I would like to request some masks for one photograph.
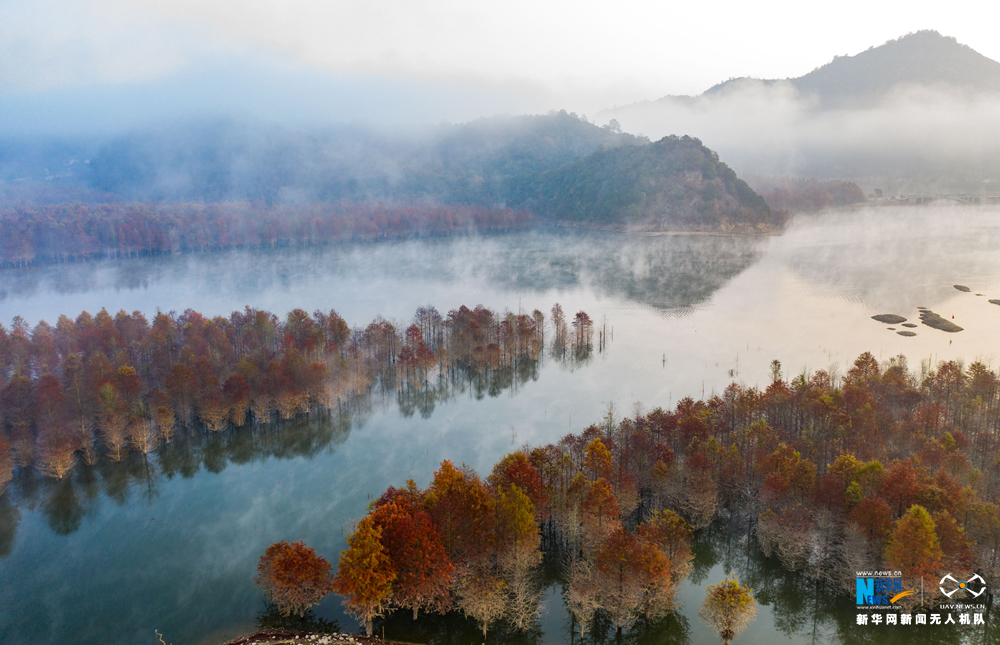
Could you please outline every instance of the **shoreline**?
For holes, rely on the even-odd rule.
[[[638,227],[632,228],[626,226],[604,225],[580,223],[562,220],[551,224],[551,228],[574,229],[606,232],[645,237],[668,236],[756,237],[777,236],[784,234],[784,229],[768,228],[764,230],[732,230],[710,229],[706,230],[688,229],[653,230],[644,230]],[[743,228],[733,226],[737,229]]]
[[[367,637],[359,634],[307,632],[276,629],[253,632],[219,644],[220,645],[378,645],[420,645],[411,642],[390,640],[384,640],[376,636]]]

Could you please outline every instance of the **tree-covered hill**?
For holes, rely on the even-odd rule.
[[[597,225],[630,225],[652,230],[687,229],[711,229],[770,230],[781,225],[782,216],[772,212],[767,203],[696,138],[671,136],[652,143],[603,149],[560,167],[512,182],[509,204],[528,208],[544,218]]]
[[[569,220],[588,224],[641,226],[650,229],[770,230],[781,224],[762,199],[697,139],[669,137],[652,144],[647,138],[622,133],[615,122],[601,128],[573,114],[554,112],[547,115],[499,117],[411,132],[388,132],[355,125],[315,133],[236,121],[189,123],[130,134],[104,143],[86,162],[73,165],[77,172],[72,201],[88,202],[102,213],[123,210],[106,204],[131,204],[130,211],[169,212],[195,204],[214,205],[238,213],[346,212],[356,208],[421,213],[438,206],[453,213],[465,209],[530,211],[542,221]],[[60,201],[27,197],[3,205],[35,222],[52,218],[34,211]],[[7,243],[18,248],[17,259],[32,244],[18,236]],[[254,217],[241,217],[241,229],[256,226]],[[47,192],[58,188],[55,180],[38,183]],[[407,229],[424,230],[420,217]],[[68,186],[73,180],[68,173],[57,181]],[[81,200],[81,190],[95,198]]]
[[[641,138],[597,126],[565,111],[533,116],[499,117],[409,132],[387,132],[354,124],[311,133],[234,121],[178,124],[167,128],[132,133],[106,143],[92,159],[86,179],[91,188],[137,200],[197,201],[260,200],[271,203],[383,200],[500,205],[507,199],[504,191],[508,178],[555,168],[602,147],[642,142]]]

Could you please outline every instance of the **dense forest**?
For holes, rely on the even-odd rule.
[[[458,205],[357,203],[315,204],[307,206],[230,203],[213,204],[192,203],[166,204],[137,203],[86,205],[78,204],[0,209],[0,266],[19,266],[37,262],[62,262],[104,257],[125,257],[196,250],[318,244],[346,241],[361,241],[482,232],[489,233],[524,229],[535,224],[535,218],[526,211]]]
[[[764,231],[780,228],[785,222],[782,214],[772,212],[769,205],[711,151],[695,138],[670,136],[653,143],[604,149],[555,169],[526,178],[515,186],[509,203],[528,208],[544,217],[566,221],[610,225],[630,224],[654,230],[693,229]]]
[[[336,587],[349,610],[366,623],[394,608],[416,612],[458,610],[477,621],[484,633],[498,621],[517,630],[533,623],[540,609],[543,553],[554,554],[576,630],[585,633],[594,622],[613,623],[620,631],[640,620],[653,620],[673,610],[676,586],[691,570],[693,533],[721,519],[740,525],[766,555],[790,571],[801,571],[834,593],[855,594],[855,571],[900,570],[907,589],[924,586],[924,607],[916,595],[899,602],[903,611],[920,611],[939,599],[936,581],[947,572],[978,573],[992,580],[1000,573],[1000,466],[997,461],[997,431],[1000,427],[1000,375],[982,364],[945,363],[913,373],[902,356],[881,363],[865,352],[841,380],[821,370],[784,380],[779,362],[772,362],[772,383],[764,390],[733,384],[721,395],[700,401],[684,398],[675,408],[620,418],[612,408],[602,422],[545,447],[526,447],[501,459],[486,478],[445,460],[425,490],[410,482],[387,489],[359,522],[340,561]],[[354,564],[367,561],[366,576]]]
[[[35,469],[52,478],[63,479],[79,461],[92,466],[104,457],[120,462],[131,450],[146,455],[173,441],[179,432],[207,431],[214,433],[332,409],[373,390],[394,393],[405,415],[429,405],[458,385],[488,390],[512,386],[537,363],[545,347],[545,317],[539,310],[528,314],[497,314],[481,306],[471,309],[464,306],[443,316],[432,307],[419,309],[412,323],[403,327],[379,318],[363,329],[353,329],[335,312],[292,310],[283,321],[269,312],[247,308],[228,317],[207,318],[189,309],[181,315],[159,313],[150,321],[140,312],[81,314],[74,320],[62,315],[54,327],[42,321],[32,330],[18,317],[9,331],[0,325],[0,493],[7,487],[16,469]],[[550,352],[560,358],[585,361],[593,348],[594,323],[584,311],[569,318],[557,304],[552,310]]]

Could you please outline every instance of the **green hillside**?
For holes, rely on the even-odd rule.
[[[555,169],[517,180],[511,186],[509,204],[518,207],[527,207],[544,218],[590,225],[633,226],[651,230],[771,230],[780,226],[781,218],[774,214],[762,197],[757,194],[711,151],[696,138],[670,136],[649,144],[624,146],[604,149]]]

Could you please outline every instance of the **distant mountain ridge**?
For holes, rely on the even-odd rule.
[[[801,77],[788,79],[757,79],[743,77],[727,80],[706,90],[700,97],[712,97],[754,86],[768,88],[791,87],[803,98],[815,98],[823,108],[862,107],[877,103],[898,86],[924,86],[976,94],[1000,94],[1000,63],[980,54],[970,47],[931,29],[908,34],[852,56],[841,56]],[[688,98],[669,96],[659,100],[666,101]]]
[[[702,140],[740,174],[855,181],[866,193],[878,188],[893,194],[920,192],[955,192],[984,193],[996,190],[1000,177],[1000,63],[936,31],[918,31],[850,56],[838,57],[806,74],[792,79],[735,78],[716,85],[697,96],[669,96],[605,110],[597,115],[598,122],[616,121],[625,132],[642,133],[654,139],[668,135],[688,133]]]

